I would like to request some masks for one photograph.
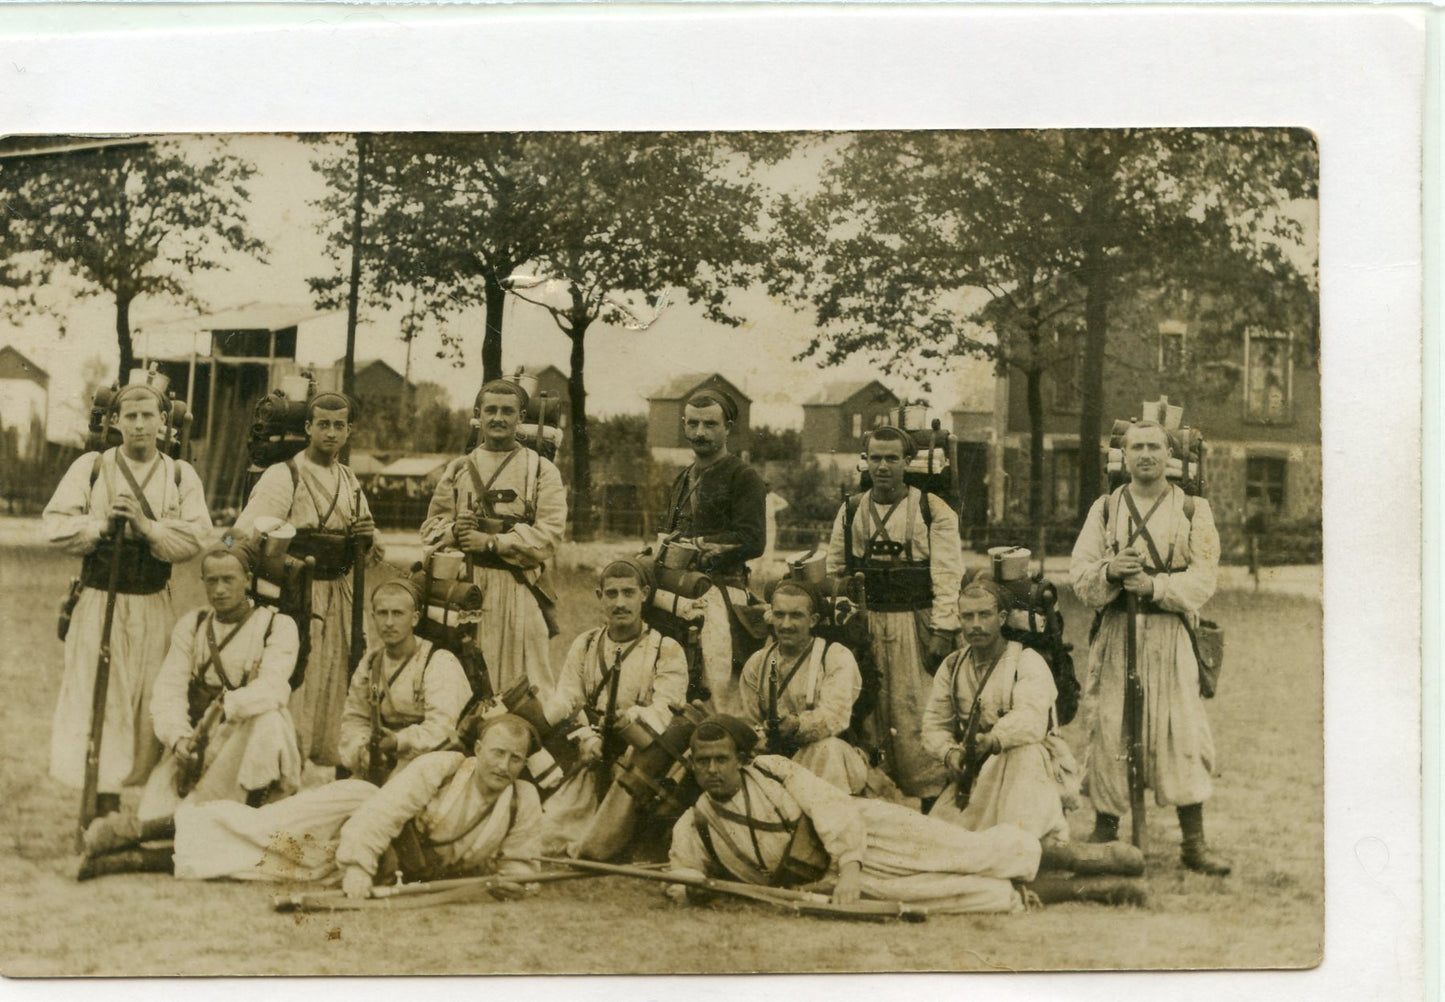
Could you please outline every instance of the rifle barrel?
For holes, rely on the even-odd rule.
[[[124,517],[112,516],[111,523],[112,556],[108,573],[107,598],[92,694],[91,726],[88,737],[77,843],[82,849],[84,832],[98,814],[98,787],[100,751],[103,738],[112,655],[111,644],[123,552],[122,541],[125,524]]]
[[[1131,819],[1131,842],[1142,850],[1146,829],[1144,741],[1143,730],[1144,697],[1138,662],[1138,621],[1140,614],[1139,597],[1132,592],[1127,592],[1125,719],[1128,738],[1128,778]]]

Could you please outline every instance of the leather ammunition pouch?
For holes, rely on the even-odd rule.
[[[1201,696],[1206,699],[1213,698],[1216,693],[1224,652],[1224,630],[1213,621],[1200,619],[1197,629],[1189,629],[1192,644],[1198,666],[1199,687]]]
[[[153,557],[145,541],[125,538],[118,543],[122,548],[117,589],[120,594],[153,594],[165,588],[171,576],[171,564]],[[109,586],[109,575],[115,538],[101,540],[97,548],[82,559],[81,582],[84,587],[107,591]]]
[[[863,568],[865,596],[870,611],[890,612],[907,611],[930,608],[933,602],[931,573],[928,563],[918,564],[900,564],[896,566],[882,566],[865,564]]]
[[[434,879],[439,873],[441,868],[435,858],[425,850],[423,842],[412,821],[408,821],[378,861],[377,876],[378,881],[390,882],[390,878],[399,870],[405,883]]]
[[[346,533],[307,529],[297,531],[287,550],[288,556],[301,560],[311,556],[315,558],[314,580],[335,580],[351,572],[353,563],[353,551],[350,535]]]
[[[196,726],[217,697],[222,693],[224,687],[220,685],[210,685],[204,682],[201,677],[193,676],[190,680],[187,691],[188,713],[189,720],[192,726]]]

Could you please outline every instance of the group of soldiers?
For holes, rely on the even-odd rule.
[[[1013,911],[1039,900],[1140,901],[1144,856],[1117,836],[1130,803],[1123,734],[1125,619],[1135,616],[1137,667],[1145,689],[1144,772],[1158,804],[1178,807],[1185,867],[1219,876],[1230,871],[1204,844],[1202,804],[1209,797],[1213,749],[1186,622],[1214,590],[1219,545],[1207,504],[1168,482],[1169,434],[1157,424],[1137,422],[1124,438],[1129,483],[1096,502],[1073,553],[1071,585],[1098,612],[1087,687],[1092,711],[1084,781],[1097,815],[1090,840],[1072,841],[1064,812],[1076,804],[1080,771],[1059,732],[1055,680],[1041,655],[1005,637],[1011,598],[988,574],[966,575],[957,514],[904,478],[916,446],[908,432],[884,425],[866,437],[867,488],[841,505],[825,552],[828,580],[859,582],[865,649],[817,636],[826,590],[800,575],[777,582],[767,596],[768,635],[754,651],[741,612],[759,602],[749,589],[747,561],[764,553],[766,488],[759,474],[727,448],[737,408],[725,394],[705,389],[686,402],[683,426],[695,458],[674,483],[661,527],[712,584],[695,600],[697,679],[685,643],[648,625],[662,561],[631,556],[608,563],[597,575],[598,626],[577,637],[558,671],[548,658],[557,598],[547,570],[567,527],[566,490],[554,464],[516,438],[529,400],[517,382],[497,379],[482,386],[475,407],[478,447],[446,466],[419,534],[429,554],[460,557],[459,579],[481,592],[474,633],[488,694],[530,692],[533,712],[484,698],[454,653],[417,634],[430,600],[413,576],[389,575],[367,595],[352,594],[352,562],[384,563],[384,548],[342,545],[375,529],[364,492],[341,459],[356,409],[343,394],[318,393],[306,403],[306,449],[263,473],[234,526],[216,538],[196,472],[156,447],[167,399],[143,381],[120,389],[111,403],[120,446],[80,457],[66,474],[43,516],[49,541],[84,559],[52,734],[51,773],[60,782],[80,788],[91,756],[97,816],[84,830],[80,878],[143,869],[185,877],[334,882],[359,899],[396,873],[428,879],[461,873],[497,872],[496,896],[521,897],[546,856],[613,858],[626,852],[639,812],[617,779],[639,755],[638,732],[660,736],[700,694],[684,760],[699,793],[672,826],[668,854],[674,899],[696,897],[686,878],[704,875],[753,884],[818,886],[841,905],[863,898],[918,902],[943,911]],[[254,599],[265,527],[293,526],[291,553],[315,559],[309,622],[299,623]],[[197,556],[207,604],[174,618],[168,584],[172,565]],[[111,664],[100,747],[87,748],[99,654]],[[353,602],[368,602],[371,641],[358,663],[348,631]],[[544,784],[542,748],[561,734],[572,751],[559,779]],[[858,720],[861,656],[876,675],[874,706]],[[299,649],[310,641],[304,674],[293,689]]]

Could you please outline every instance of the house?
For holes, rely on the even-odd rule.
[[[410,498],[429,498],[453,456],[445,454],[424,454],[399,458],[381,468],[374,476],[375,490],[380,493],[404,493]]]
[[[816,454],[822,463],[828,455],[841,452],[853,455],[863,451],[866,432],[890,421],[890,414],[902,405],[902,401],[879,381],[874,379],[830,383],[803,404],[802,448],[804,452]]]
[[[729,441],[730,451],[736,454],[746,452],[751,447],[750,418],[751,398],[719,373],[686,373],[675,377],[647,397],[649,403],[647,444],[655,460],[680,464],[691,462],[691,450],[684,435],[683,424],[683,411],[686,401],[695,393],[704,389],[714,389],[723,391],[737,403],[738,413]]]
[[[46,449],[50,375],[14,347],[7,345],[0,348],[0,464],[39,459]]]
[[[1099,448],[1106,448],[1111,421],[1138,415],[1144,401],[1166,396],[1171,404],[1184,406],[1183,424],[1201,431],[1206,443],[1206,490],[1228,554],[1237,543],[1244,519],[1258,510],[1276,527],[1297,527],[1316,536],[1322,515],[1321,402],[1318,360],[1299,332],[1249,328],[1225,353],[1217,340],[1204,346],[1198,327],[1169,317],[1140,330],[1113,335],[1105,368],[1105,421]],[[1073,521],[1078,506],[1079,394],[1072,367],[1065,367],[1044,379],[1046,475],[1049,479],[1048,503],[1052,520]],[[1008,484],[1003,512],[1012,517],[1026,517],[1029,427],[1023,379],[1010,379],[1007,388],[1003,442]]]
[[[355,395],[364,409],[368,404],[379,407],[389,403],[394,405],[402,396],[405,380],[402,374],[381,359],[360,360],[355,361]],[[344,356],[335,361],[331,368],[317,372],[318,389],[340,392],[343,380],[345,360]]]

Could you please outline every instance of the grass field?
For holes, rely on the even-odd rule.
[[[1324,906],[1322,803],[1323,766],[1321,607],[1317,601],[1284,594],[1224,592],[1210,604],[1210,614],[1228,628],[1229,650],[1220,695],[1209,707],[1220,756],[1220,777],[1206,816],[1211,843],[1235,862],[1234,876],[1221,881],[1182,871],[1177,864],[1178,829],[1172,811],[1153,810],[1146,848],[1153,902],[1147,910],[1065,904],[1025,915],[936,917],[923,924],[857,924],[787,917],[742,902],[689,910],[668,905],[655,885],[613,880],[552,884],[533,900],[510,904],[471,904],[405,911],[289,916],[270,911],[273,887],[247,884],[190,884],[160,875],[126,875],[76,885],[71,844],[79,794],[56,785],[46,773],[50,720],[60,675],[61,648],[54,635],[55,611],[74,562],[44,549],[0,545],[0,690],[4,692],[0,801],[0,971],[8,975],[105,975],[689,972],[1287,967],[1312,966],[1322,957]],[[572,636],[590,623],[592,581],[580,571],[563,580],[563,630],[552,651],[559,660]],[[192,566],[176,572],[176,611],[201,601]],[[1082,652],[1087,618],[1075,604],[1067,608],[1071,638]],[[1093,815],[1085,808],[1071,818],[1077,835],[1088,831]],[[1067,733],[1077,750],[1083,735]]]

